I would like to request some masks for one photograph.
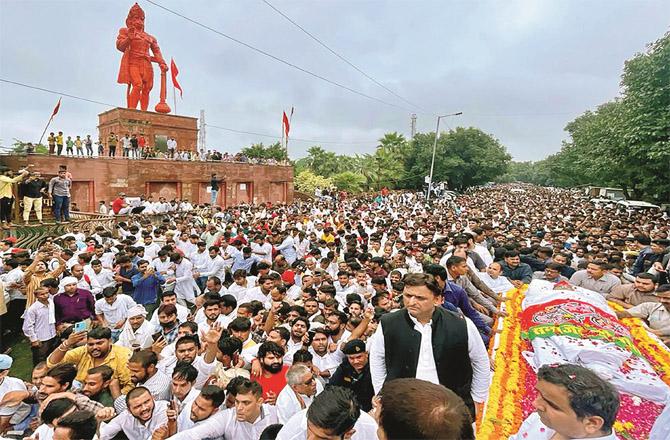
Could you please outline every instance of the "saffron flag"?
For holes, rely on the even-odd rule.
[[[60,107],[61,101],[62,98],[59,98],[59,100],[54,109],[51,116],[51,120],[58,112]]]
[[[171,59],[171,67],[170,67],[173,86],[180,91],[180,97],[184,98],[183,97],[183,91],[179,83],[178,84],[177,76],[179,72],[179,71],[173,59]]]
[[[290,129],[290,124],[289,119],[286,114],[287,113],[283,112],[283,117],[284,133],[286,138],[288,139],[288,137]]]

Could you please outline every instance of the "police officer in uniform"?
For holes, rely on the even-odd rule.
[[[339,366],[329,381],[329,385],[341,386],[352,390],[355,394],[362,411],[369,412],[372,408],[372,400],[374,396],[374,391],[366,347],[365,343],[362,340],[356,339],[346,343],[341,351],[346,355],[346,359]]]

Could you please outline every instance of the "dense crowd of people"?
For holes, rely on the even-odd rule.
[[[186,161],[203,161],[230,162],[275,165],[287,163],[273,158],[266,158],[250,157],[242,152],[235,153],[221,152],[214,150],[203,150],[197,151],[194,145],[184,148],[179,146],[176,139],[172,137],[166,139],[165,149],[160,148],[156,145],[152,145],[143,134],[134,134],[126,133],[122,135],[112,132],[105,140],[101,138],[94,142],[90,135],[83,136],[65,136],[61,130],[57,133],[51,132],[47,138],[48,154],[58,156],[86,158],[112,158],[119,157],[127,159],[156,159]],[[27,143],[24,150],[28,155],[37,153],[36,146],[31,143]]]
[[[487,348],[495,333],[506,291],[538,279],[588,288],[626,308],[620,315],[645,318],[650,332],[670,343],[670,249],[668,212],[595,206],[577,191],[516,185],[471,189],[454,200],[437,199],[427,207],[421,193],[393,192],[357,197],[326,197],[284,205],[237,206],[225,209],[191,210],[137,211],[108,230],[101,226],[91,230],[72,224],[67,235],[49,237],[35,249],[21,249],[11,240],[1,241],[3,298],[0,304],[2,340],[31,345],[33,368],[29,382],[12,377],[12,355],[0,354],[0,432],[16,431],[33,439],[222,439],[474,439],[473,422],[487,400],[492,372]],[[535,437],[520,433],[517,438],[616,438],[612,428],[619,407],[618,392],[605,380],[581,365],[543,366],[538,372]]]

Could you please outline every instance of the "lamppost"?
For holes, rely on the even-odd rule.
[[[454,116],[462,115],[462,111],[450,114],[437,116],[437,121],[433,148],[429,179],[428,186],[428,190],[426,198],[426,204],[429,201],[432,188],[434,167],[435,158],[437,142],[439,134],[439,129],[440,119],[447,117]]]

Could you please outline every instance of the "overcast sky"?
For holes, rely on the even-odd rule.
[[[668,1],[577,0],[437,1],[322,1],[268,1],[375,79],[420,108],[405,103],[342,62],[260,0],[176,1],[156,0],[168,8],[333,81],[404,108],[392,107],[338,88],[257,53],[145,1],[139,1],[146,14],[145,30],[157,38],[165,59],[175,58],[185,98],[177,100],[178,114],[196,116],[204,108],[207,124],[279,136],[282,110],[295,107],[291,137],[319,141],[325,149],[345,153],[373,152],[379,137],[395,130],[408,136],[412,109],[418,114],[418,132],[434,131],[436,114],[463,111],[463,116],[445,119],[446,127],[476,126],[501,140],[515,160],[538,160],[560,149],[566,123],[585,111],[617,96],[623,62],[668,31]],[[121,53],[114,48],[118,29],[123,26],[132,1],[50,0],[0,0],[0,78],[59,91],[123,107],[126,87],[116,83]],[[15,138],[37,141],[59,96],[0,82],[0,137],[6,146]],[[107,110],[106,106],[64,98],[61,109],[50,129],[68,134],[96,134],[97,114]],[[273,139],[207,127],[207,145],[230,153],[254,142],[272,143]],[[303,157],[311,142],[292,141],[289,146],[291,158]],[[159,98],[158,81],[151,94],[151,110]]]

